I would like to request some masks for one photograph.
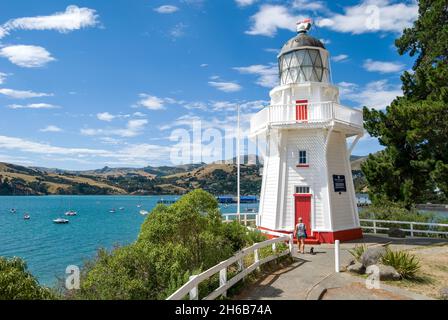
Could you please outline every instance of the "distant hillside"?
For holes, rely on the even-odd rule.
[[[351,165],[352,170],[361,170],[361,165],[367,158],[367,156],[352,156],[350,157]]]
[[[135,168],[115,168],[105,167],[101,169],[82,171],[73,171],[35,167],[27,167],[5,163],[0,163],[0,195],[31,195],[64,194],[89,195],[102,194],[130,194],[135,195],[182,194],[194,189],[201,188],[215,194],[236,194],[237,174],[236,159],[208,164],[201,163],[178,166],[170,166]],[[249,164],[241,164],[241,194],[259,194],[261,186],[261,160],[254,156],[247,157],[240,162]],[[351,158],[355,187],[357,191],[365,190],[365,180],[359,168],[360,164],[367,158],[354,156]]]

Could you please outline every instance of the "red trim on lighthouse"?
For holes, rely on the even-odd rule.
[[[332,232],[314,232],[314,235],[320,242],[325,243],[334,243],[336,239],[342,242],[354,240],[363,238],[362,229],[360,228],[356,228],[354,229],[344,230]]]
[[[339,241],[344,242],[363,238],[362,229],[360,228],[356,228],[354,229],[344,230],[333,232],[319,232],[313,231],[313,238],[307,238],[305,242],[307,244],[332,243],[336,240],[341,240]],[[275,230],[259,226],[258,229],[262,231],[271,231],[281,233],[287,235],[292,234],[294,231]],[[275,238],[272,235],[266,234],[269,239]],[[296,239],[293,240],[296,242]]]

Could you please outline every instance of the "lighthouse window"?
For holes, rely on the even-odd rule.
[[[308,164],[307,153],[308,152],[304,150],[300,150],[299,153],[299,165],[304,165]]]
[[[306,186],[296,186],[295,190],[296,192],[294,193],[299,194],[309,194],[310,192],[310,187]]]
[[[300,83],[309,81],[318,82],[329,82],[329,70],[328,59],[324,58],[317,49],[302,49],[287,53],[280,57],[279,62],[280,80],[281,84]]]

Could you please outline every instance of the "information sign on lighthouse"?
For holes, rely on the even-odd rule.
[[[329,54],[322,42],[308,35],[312,21],[308,19],[297,23],[298,35],[286,42],[278,56],[280,84],[270,91],[271,104],[254,115],[251,120],[251,136],[266,140],[263,174],[259,213],[257,224],[260,229],[284,233],[292,233],[300,217],[307,226],[308,234],[308,242],[332,243],[336,240],[346,241],[362,237],[358,214],[350,163],[350,155],[354,146],[363,135],[363,117],[361,111],[340,104],[338,87],[331,83]]]

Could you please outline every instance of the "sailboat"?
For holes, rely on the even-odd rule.
[[[30,216],[27,212],[24,216],[24,220],[30,220],[31,217]]]
[[[140,214],[144,216],[148,215],[150,213],[148,211],[144,210],[140,210]]]
[[[76,216],[77,214],[77,212],[71,209],[68,210],[70,211],[65,212],[65,216]],[[71,202],[71,198],[69,198],[69,208],[71,208],[72,207]]]
[[[58,219],[54,219],[53,222],[56,224],[68,224],[69,222],[69,220],[61,218],[56,218]]]

